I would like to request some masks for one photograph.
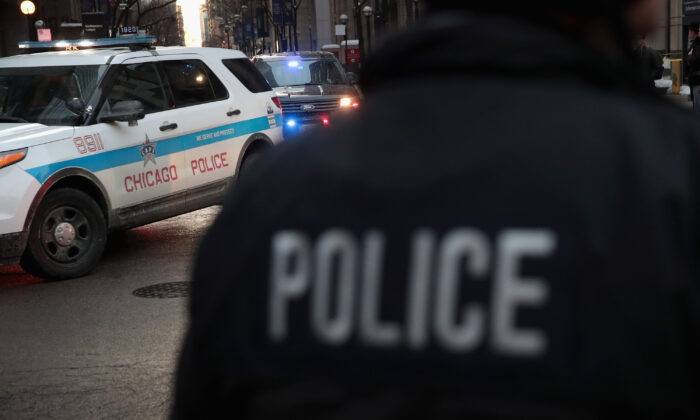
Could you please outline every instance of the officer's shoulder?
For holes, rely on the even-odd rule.
[[[346,142],[341,142],[340,138],[352,138],[352,125],[341,124],[334,127],[309,132],[309,134],[286,140],[265,153],[241,179],[234,189],[234,194],[230,195],[228,202],[246,200],[263,201],[272,200],[278,206],[295,201],[320,189],[320,184],[332,178],[336,168],[342,165],[343,154],[340,150]]]
[[[664,140],[668,141],[674,139],[685,140],[689,137],[700,139],[700,121],[695,114],[684,108],[669,96],[661,96],[649,94],[625,93],[600,91],[596,92],[589,92],[591,102],[601,105],[591,109],[591,113],[597,113],[601,115],[606,115],[608,120],[620,127],[654,126],[665,131]]]
[[[261,178],[270,178],[277,179],[282,183],[297,182],[313,175],[319,166],[324,166],[331,158],[338,160],[338,149],[342,147],[342,139],[351,137],[353,132],[353,125],[343,121],[334,127],[315,130],[310,131],[306,134],[288,139],[271,150],[260,163],[255,175]]]

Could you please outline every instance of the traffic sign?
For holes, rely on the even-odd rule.
[[[696,15],[700,14],[700,0],[683,0],[683,11],[684,15]]]
[[[41,42],[48,41],[52,41],[51,29],[37,29],[37,35],[38,41],[43,41]]]
[[[361,61],[361,56],[360,49],[358,48],[349,48],[347,49],[346,50],[346,63],[354,64],[362,62]]]
[[[138,26],[124,26],[118,28],[118,36],[122,37],[123,36],[137,36],[138,34]]]

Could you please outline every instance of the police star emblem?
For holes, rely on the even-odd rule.
[[[144,160],[144,168],[149,161],[156,165],[155,157],[156,153],[156,144],[150,142],[148,135],[146,135],[146,140],[144,144],[139,146],[138,147],[140,151],[142,159]]]

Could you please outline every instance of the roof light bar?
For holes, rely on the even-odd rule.
[[[156,36],[145,36],[141,37],[132,37],[114,38],[92,39],[69,40],[49,41],[42,41],[38,42],[26,41],[19,42],[18,46],[22,49],[58,49],[75,50],[87,48],[104,48],[126,46],[142,46],[146,47],[153,46],[157,41]]]

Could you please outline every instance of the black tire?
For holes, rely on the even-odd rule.
[[[267,148],[260,147],[256,147],[255,149],[247,151],[243,159],[239,172],[239,177],[244,177],[249,175],[251,169],[264,153]]]
[[[96,266],[102,256],[106,245],[107,229],[105,217],[101,209],[94,199],[82,191],[69,188],[63,188],[51,192],[42,200],[32,221],[27,248],[21,260],[21,266],[28,272],[36,276],[52,280],[61,280],[84,276]]]

